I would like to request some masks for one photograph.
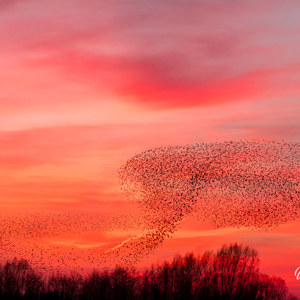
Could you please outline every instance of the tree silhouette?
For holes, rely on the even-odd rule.
[[[236,244],[223,247],[216,252],[207,252],[197,256],[191,252],[184,256],[176,255],[171,262],[166,261],[162,264],[156,265],[139,273],[134,270],[118,266],[113,270],[94,271],[86,276],[81,275],[77,273],[65,274],[56,273],[44,279],[35,272],[26,260],[15,260],[7,262],[4,266],[0,265],[0,299],[40,299],[47,300],[56,299],[89,300],[104,299],[113,300],[117,299],[128,300],[140,299],[151,300],[177,300],[216,299],[232,300],[243,299],[248,300],[289,299],[297,299],[289,293],[284,280],[278,277],[272,277],[259,272],[259,261],[257,252],[251,248]]]
[[[16,259],[11,262],[7,262],[4,266],[0,266],[0,292],[1,298],[14,299],[23,298],[34,299],[39,297],[44,288],[44,285],[40,275],[35,272],[26,260],[16,260]]]

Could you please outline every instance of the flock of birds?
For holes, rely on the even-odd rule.
[[[97,267],[116,263],[133,264],[151,253],[176,231],[179,224],[184,220],[191,217],[211,223],[215,228],[226,227],[246,227],[263,230],[299,218],[300,214],[299,182],[300,176],[300,143],[288,143],[281,141],[238,141],[234,142],[201,143],[182,146],[161,147],[145,151],[131,158],[119,170],[121,187],[127,198],[138,203],[140,210],[139,216],[101,216],[45,214],[26,216],[0,217],[0,257],[13,256],[27,256],[39,267],[54,268],[63,266],[77,268],[84,266]],[[81,249],[71,246],[63,249],[59,244],[45,243],[43,236],[48,239],[60,237],[62,239],[72,232],[99,234],[99,230],[105,232],[116,229],[129,230],[139,227],[140,233],[123,241],[111,248],[100,247],[91,249]],[[22,227],[22,237],[16,229]],[[24,254],[24,249],[29,252]]]
[[[29,260],[33,267],[43,273],[62,271],[79,270],[105,267],[104,261],[102,258],[111,244],[116,244],[124,234],[124,232],[134,232],[135,228],[143,228],[143,221],[140,217],[127,214],[104,215],[100,213],[80,213],[38,212],[10,213],[0,212],[0,263],[13,260],[14,258],[25,259]]]
[[[300,175],[300,143],[291,143],[272,141],[233,141],[231,142],[209,143],[190,144],[192,145],[162,147],[148,150],[133,157],[120,169],[120,177],[123,190],[128,198],[139,203],[141,211],[150,230],[138,239],[132,240],[129,245],[131,251],[126,251],[130,254],[135,253],[134,259],[151,252],[176,230],[179,223],[190,216],[212,223],[215,228],[228,227],[270,228],[299,217],[300,213],[299,183]],[[122,257],[126,257],[126,253],[122,253]]]

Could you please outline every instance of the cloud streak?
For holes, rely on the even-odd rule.
[[[74,3],[53,1],[50,5],[42,5],[34,0],[35,12],[29,4],[20,3],[3,12],[2,27],[8,58],[18,54],[19,46],[23,47],[23,57],[17,57],[19,71],[23,74],[30,68],[34,74],[39,74],[43,68],[48,70],[43,76],[37,89],[50,83],[55,85],[58,77],[61,82],[67,82],[72,87],[69,91],[71,97],[64,97],[64,101],[82,101],[71,96],[73,87],[85,85],[85,89],[101,95],[113,95],[121,101],[130,101],[148,108],[161,109],[215,105],[228,102],[280,95],[299,94],[299,66],[298,54],[300,45],[297,41],[299,21],[296,15],[300,8],[293,5],[284,5],[278,1],[266,1],[263,5],[256,1],[235,2],[230,4],[223,2],[191,1],[184,5],[174,2],[173,4],[154,1],[150,4],[144,1],[127,4],[121,2],[98,4],[91,0],[85,6],[80,0]],[[55,101],[43,97],[35,100],[35,104],[45,101]],[[278,28],[278,20],[285,19],[290,21]],[[54,21],[52,17],[54,12],[59,15],[54,19],[63,21]],[[23,101],[24,93],[18,102]],[[12,77],[19,76],[16,72]]]

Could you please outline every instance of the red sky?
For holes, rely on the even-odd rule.
[[[127,3],[123,1],[71,1],[5,0],[0,2],[0,42],[1,46],[0,65],[0,165],[0,212],[48,213],[123,214],[137,215],[137,208],[126,200],[119,188],[117,169],[136,153],[158,146],[254,138],[277,139],[299,142],[300,48],[300,5],[298,1],[203,1],[154,1],[136,0]],[[157,251],[155,259],[172,256],[177,251],[210,249],[231,241],[242,242],[255,247],[261,254],[262,269],[271,274],[282,276],[295,291],[300,289],[300,283],[295,280],[293,272],[300,264],[299,255],[300,251],[299,222],[282,225],[277,229],[266,233],[232,229],[222,232],[205,229],[191,219]],[[77,236],[75,228],[71,241],[65,238],[59,240],[59,245],[79,244],[84,247],[104,245],[112,247],[128,237],[128,232],[119,228],[113,238],[108,234]],[[55,238],[45,235],[38,238],[58,243]]]

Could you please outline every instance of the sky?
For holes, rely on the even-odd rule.
[[[129,203],[120,190],[117,170],[134,155],[149,148],[192,143],[247,139],[285,140],[289,142],[299,142],[300,48],[300,5],[298,1],[240,1],[228,0],[147,1],[143,0],[123,1],[76,1],[1,0],[0,5],[0,145],[0,209],[2,214],[30,214],[138,215],[138,209],[134,203]],[[281,225],[270,232],[229,229],[218,231],[211,230],[193,220],[187,220],[170,240],[165,241],[152,257],[145,259],[144,263],[167,257],[172,257],[174,253],[187,250],[194,251],[218,247],[225,242],[235,241],[251,245],[260,252],[263,271],[283,277],[291,288],[300,295],[300,283],[295,280],[293,273],[300,264],[299,256],[300,250],[299,221]],[[76,235],[76,225],[71,238],[59,237],[60,228],[50,234],[38,235],[39,243],[65,246],[72,244],[75,248],[112,247],[128,237],[128,228],[106,232]],[[130,230],[139,231],[133,224]]]

